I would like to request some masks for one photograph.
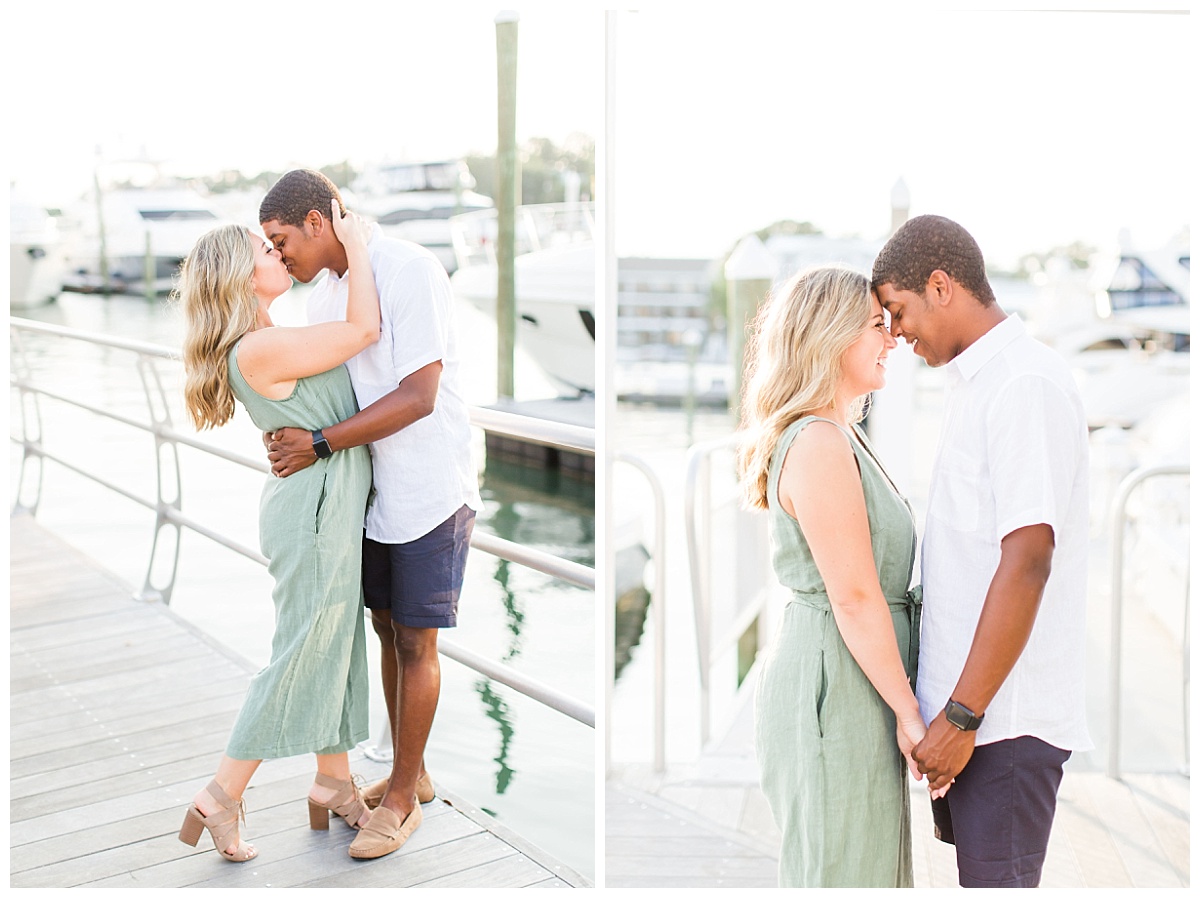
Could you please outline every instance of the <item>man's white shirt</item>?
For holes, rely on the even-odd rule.
[[[1088,532],[1088,445],[1085,412],[1075,383],[1062,357],[1029,336],[1020,320],[1010,315],[949,363],[945,415],[932,475],[922,550],[923,606],[917,696],[927,724],[943,709],[963,670],[989,586],[1000,560],[1002,538],[1021,527],[1040,524],[1052,526],[1055,544],[1051,571],[1028,643],[987,710],[975,742],[980,745],[1029,734],[1066,751],[1091,749],[1084,703]]]
[[[393,391],[405,377],[436,361],[443,363],[434,412],[392,435],[371,444],[375,495],[366,515],[367,537],[382,543],[408,543],[426,534],[465,504],[478,512],[482,507],[477,474],[471,452],[468,409],[459,389],[459,360],[452,292],[446,272],[434,255],[421,246],[383,236],[378,225],[373,225],[367,248],[381,304],[381,339],[346,362],[360,410]],[[308,320],[313,323],[345,319],[349,280],[330,271],[313,289],[308,300]]]

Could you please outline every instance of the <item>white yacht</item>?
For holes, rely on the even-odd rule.
[[[493,207],[492,199],[474,191],[476,183],[463,160],[384,164],[367,168],[351,185],[345,200],[358,212],[377,221],[386,235],[417,243],[431,250],[451,274],[457,269],[458,261],[454,250],[449,219],[455,215]]]
[[[594,209],[591,203],[563,203],[522,206],[517,211],[516,257],[514,261],[517,326],[517,343],[564,391],[572,394],[595,393],[595,248],[593,240]],[[495,255],[496,211],[486,210],[451,218],[459,267],[450,279],[456,294],[490,316],[495,316],[498,273]]]
[[[75,213],[76,230],[67,244],[67,266],[63,288],[79,292],[143,292],[148,267],[156,293],[165,293],[171,289],[179,266],[199,237],[222,221],[206,198],[191,189],[171,187],[167,188],[121,188],[102,192],[101,202],[97,205],[94,196],[82,200]]]
[[[1094,307],[1088,310],[1077,292],[1074,302],[1080,313],[1073,327],[1062,326],[1048,341],[1068,359],[1080,386],[1090,426],[1132,428],[1166,404],[1187,402],[1190,381],[1190,252],[1186,233],[1176,240],[1152,251],[1135,250],[1126,242],[1118,252],[1094,258],[1088,275],[1081,282]],[[1048,287],[1062,300],[1071,301],[1071,294],[1061,281]]]
[[[61,290],[63,266],[62,243],[56,220],[47,209],[10,185],[9,215],[10,257],[10,310],[34,308],[53,301]]]

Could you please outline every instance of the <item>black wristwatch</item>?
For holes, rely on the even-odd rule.
[[[313,449],[317,457],[323,459],[330,458],[333,452],[321,430],[312,431]]]
[[[976,715],[969,709],[950,698],[945,707],[944,712],[949,722],[958,729],[964,731],[973,731],[979,728],[985,714]]]

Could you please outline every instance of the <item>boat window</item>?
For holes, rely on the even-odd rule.
[[[393,225],[408,221],[419,220],[437,220],[448,219],[456,213],[455,206],[446,206],[427,209],[403,209],[394,211],[378,217],[377,222],[382,225]]]
[[[205,209],[143,209],[138,212],[141,218],[148,221],[184,221],[215,220],[216,216],[212,211]]]
[[[1128,309],[1149,306],[1158,306],[1184,304],[1184,300],[1178,293],[1167,285],[1139,259],[1131,257],[1123,257],[1120,262],[1108,289],[1109,300],[1112,310]]]

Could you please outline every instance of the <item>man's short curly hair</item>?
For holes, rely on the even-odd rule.
[[[259,215],[260,224],[275,220],[286,226],[300,227],[310,210],[315,210],[328,220],[331,210],[331,200],[337,199],[340,211],[344,214],[345,208],[338,189],[328,177],[317,171],[300,169],[287,172],[272,186],[260,204]]]
[[[986,276],[984,260],[979,246],[963,227],[944,217],[933,215],[921,215],[913,218],[904,223],[887,242],[874,262],[872,274],[872,289],[888,284],[899,290],[922,294],[933,271],[942,270],[971,293],[985,306],[995,303],[995,297]]]

